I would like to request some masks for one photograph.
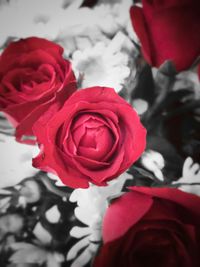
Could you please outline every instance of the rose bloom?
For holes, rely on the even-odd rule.
[[[89,182],[99,185],[106,185],[106,182],[118,176],[131,166],[133,162],[137,160],[145,148],[146,140],[146,131],[143,127],[136,112],[125,100],[115,93],[114,89],[103,87],[92,87],[75,92],[65,103],[63,108],[53,114],[51,120],[47,120],[48,112],[35,124],[33,130],[38,140],[40,146],[41,152],[33,161],[33,166],[40,169],[48,172],[52,172],[58,175],[64,184],[74,188],[84,188],[89,186]]]
[[[133,27],[141,42],[143,54],[149,64],[158,67],[167,60],[173,61],[177,71],[180,71],[189,68],[200,55],[200,0],[162,0],[164,1],[156,0],[155,1],[149,0],[142,0],[143,8],[137,6],[133,6],[130,11],[131,18]]]
[[[105,215],[103,225],[103,236],[104,244],[94,262],[94,267],[147,267],[153,267],[157,266],[162,267],[198,267],[200,262],[200,198],[194,195],[183,192],[176,189],[162,188],[131,187],[131,192],[126,193],[121,197],[113,201]]]
[[[29,143],[34,143],[34,140],[23,140],[22,136],[28,136],[32,135],[32,125],[39,117],[51,104],[52,100],[56,97],[58,106],[76,90],[76,86],[75,77],[72,71],[70,62],[62,57],[63,49],[59,45],[44,39],[33,37],[22,39],[16,42],[9,44],[0,57],[0,110],[4,112],[6,116],[16,129],[16,137],[18,141],[23,141]]]

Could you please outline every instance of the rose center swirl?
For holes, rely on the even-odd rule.
[[[112,130],[112,128],[109,124],[101,115],[94,113],[83,113],[76,116],[73,120],[69,131],[68,136],[63,139],[63,147],[65,151],[70,151],[72,154],[93,160],[100,161],[104,161],[107,157],[107,155],[111,154],[114,145],[116,145],[116,138]],[[72,145],[73,142],[73,147]]]

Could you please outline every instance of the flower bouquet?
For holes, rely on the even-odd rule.
[[[11,0],[0,2],[0,23],[5,26],[0,37],[0,163],[0,266],[5,267],[144,267],[165,267],[198,267],[200,260],[200,85],[199,59],[200,55],[200,3],[196,0],[172,1],[90,0],[66,0],[52,1]]]

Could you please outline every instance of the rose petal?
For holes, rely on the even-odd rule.
[[[132,192],[131,192],[125,194],[116,201],[114,200],[112,203],[112,208],[108,209],[106,213],[104,218],[103,229],[103,239],[105,243],[110,242],[122,236],[135,224],[143,217],[150,208],[153,202],[150,196],[142,195],[139,193],[135,192],[133,196]]]

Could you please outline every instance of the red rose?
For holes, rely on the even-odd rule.
[[[9,120],[16,129],[16,137],[18,141],[22,141],[23,135],[32,135],[32,125],[38,118],[49,106],[54,97],[58,97],[58,104],[61,104],[72,92],[76,90],[76,86],[75,77],[72,71],[70,62],[66,60],[62,57],[63,49],[59,45],[44,39],[33,37],[24,39],[12,43],[5,49],[0,58],[0,108],[6,115]],[[27,143],[32,143],[35,141],[26,140]]]
[[[51,171],[57,174],[64,183],[69,186],[75,188],[81,187],[82,188],[88,187],[89,182],[99,185],[106,185],[106,182],[118,176],[122,173],[135,161],[139,158],[145,147],[145,139],[146,131],[141,124],[138,116],[134,109],[111,88],[99,87],[92,87],[75,92],[65,103],[63,107],[59,112],[55,113],[51,120],[47,121],[44,115],[35,125],[33,130],[38,139],[38,143],[40,144],[41,152],[33,161],[33,166],[41,169],[45,171]],[[47,111],[46,116],[49,116]]]
[[[173,61],[177,70],[180,71],[189,68],[200,55],[200,0],[152,0],[142,0],[143,8],[137,6],[133,6],[130,11],[131,18],[134,29],[141,42],[143,54],[149,64],[158,67],[167,60]]]
[[[135,188],[133,187],[131,192],[125,194],[121,197],[113,201],[106,213],[103,224],[103,234],[104,244],[99,254],[96,258],[94,264],[95,267],[150,267],[198,267],[200,262],[200,198],[194,195],[183,192],[176,189],[162,188],[147,188],[141,187]]]

